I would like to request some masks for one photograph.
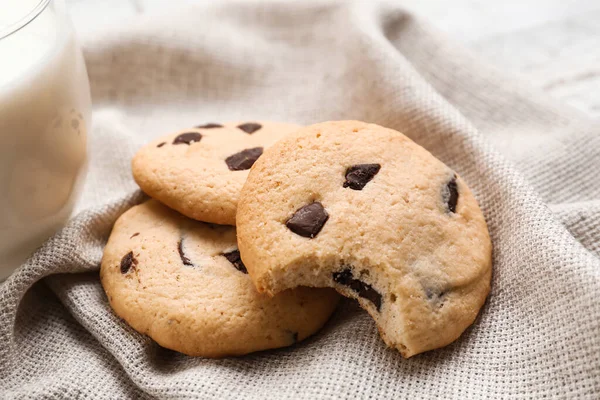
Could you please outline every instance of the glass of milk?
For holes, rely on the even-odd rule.
[[[91,103],[88,77],[80,48],[75,40],[72,26],[66,13],[64,0],[0,0],[0,281],[4,280],[46,239],[67,221],[79,194],[87,163],[87,134],[90,124]]]

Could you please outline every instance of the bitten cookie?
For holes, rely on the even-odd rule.
[[[140,149],[133,159],[132,168],[134,179],[145,193],[192,219],[220,224],[234,225],[239,194],[251,167],[265,149],[281,138],[298,129],[298,125],[270,122],[247,122],[243,123],[207,124],[174,133],[157,139]]]
[[[119,218],[114,227],[105,249],[100,272],[101,281],[113,310],[136,330],[149,336],[164,347],[194,356],[217,357],[246,354],[251,352],[288,346],[306,338],[320,329],[335,309],[339,295],[330,289],[299,288],[283,292],[274,297],[257,293],[237,252],[235,227],[219,226],[191,220],[153,200],[129,210]]]
[[[258,290],[273,294],[298,286],[333,287],[345,296],[356,298],[375,320],[383,339],[388,346],[397,348],[405,357],[446,345],[455,340],[474,321],[490,289],[492,247],[484,218],[474,197],[464,181],[452,170],[425,150],[400,133],[380,126],[356,121],[324,122],[304,128],[279,142],[264,153],[254,166],[243,189],[238,210],[238,242],[242,258]]]

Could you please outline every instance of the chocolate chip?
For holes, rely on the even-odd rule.
[[[361,281],[353,278],[352,272],[348,267],[340,272],[333,273],[333,279],[335,282],[348,287],[355,292],[360,296],[372,302],[375,306],[378,312],[380,311],[382,298],[381,294],[375,290],[372,286]]]
[[[353,275],[350,269],[347,268],[343,270],[342,271],[333,273],[333,277],[334,281],[341,284],[346,286],[350,286],[353,281],[356,281],[353,279]]]
[[[183,239],[178,242],[178,250],[181,260],[184,265],[190,266],[194,266],[194,265],[189,258],[185,255],[183,247]]]
[[[262,128],[262,125],[257,123],[243,123],[245,124],[238,125],[237,128],[238,128],[249,134],[251,134]]]
[[[328,214],[320,202],[314,202],[298,209],[286,222],[286,226],[293,232],[303,237],[314,238],[319,233],[329,217]]]
[[[137,232],[133,234],[130,238],[131,239],[139,235],[141,233]]]
[[[205,129],[222,128],[223,126],[223,125],[215,123],[205,123],[207,124],[195,126],[197,127],[196,128],[201,129]]]
[[[246,274],[248,273],[246,268],[241,259],[239,250],[235,250],[230,252],[224,253],[222,254],[236,269]]]
[[[257,147],[255,148],[247,149],[240,152],[232,155],[228,157],[225,161],[229,169],[233,171],[247,170],[250,169],[257,159],[262,155],[263,151],[263,147]]]
[[[159,143],[156,147],[159,148],[165,145],[166,143],[167,142],[163,142]]]
[[[71,121],[71,125],[73,129],[77,129],[79,128],[79,124],[80,124],[79,120],[75,119],[72,119]]]
[[[133,252],[131,251],[125,255],[122,259],[120,265],[120,270],[122,274],[126,274],[131,268],[137,266],[138,262],[135,258]]]
[[[292,336],[293,343],[297,343],[299,338],[299,334],[298,332],[294,332],[293,331]]]
[[[174,139],[173,143],[174,145],[179,144],[185,144],[190,145],[191,143],[200,142],[202,136],[200,133],[196,132],[187,132],[189,133],[184,133],[179,135]]]
[[[378,173],[381,167],[380,164],[358,164],[347,168],[345,176],[346,180],[343,184],[344,189],[348,187],[354,190],[362,190],[368,182],[372,180],[374,176]]]
[[[456,175],[454,175],[452,179],[447,183],[443,191],[443,199],[447,206],[447,208],[450,212],[455,213],[459,195],[458,191],[458,187],[456,179]]]

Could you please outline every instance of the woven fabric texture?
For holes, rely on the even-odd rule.
[[[81,38],[91,81],[94,105],[94,126],[90,135],[91,165],[77,215],[0,287],[0,398],[102,399],[151,398],[261,399],[278,398],[318,399],[357,398],[599,398],[600,388],[600,130],[598,123],[539,94],[522,82],[488,66],[395,4],[372,2],[204,2],[190,8],[154,15],[144,15],[116,29]],[[163,348],[134,331],[112,313],[97,276],[102,250],[116,217],[143,198],[131,178],[130,158],[141,145],[161,134],[206,122],[264,119],[308,124],[326,120],[359,119],[400,130],[460,173],[475,192],[486,217],[494,245],[494,270],[491,295],[474,325],[453,345],[408,359],[385,347],[370,317],[353,302],[346,300],[321,332],[296,347],[219,360],[187,357]]]

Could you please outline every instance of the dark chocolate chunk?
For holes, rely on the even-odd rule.
[[[141,233],[137,232],[133,234],[130,238],[131,239],[139,235]]]
[[[184,265],[190,266],[194,266],[194,265],[189,258],[185,255],[183,247],[183,239],[181,239],[178,243],[178,250],[181,260]]]
[[[232,155],[228,157],[225,161],[229,169],[233,171],[247,170],[250,169],[257,159],[262,155],[263,151],[263,147],[257,147],[255,148],[247,149],[240,152]]]
[[[137,266],[138,261],[136,260],[132,251],[131,251],[125,255],[122,259],[120,265],[120,270],[122,274],[126,274],[131,268]]]
[[[237,128],[238,128],[249,134],[251,134],[262,128],[262,125],[257,123],[243,123],[245,124],[238,125]]]
[[[235,267],[235,268],[243,273],[247,274],[248,273],[246,268],[241,259],[239,250],[235,250],[230,252],[221,254]]]
[[[381,307],[382,298],[381,294],[375,290],[372,286],[361,281],[353,278],[352,272],[348,267],[340,272],[333,273],[333,279],[335,282],[348,287],[355,292],[360,296],[372,302],[375,306],[378,312]]]
[[[162,142],[158,144],[157,147],[158,148],[159,148],[165,145],[166,143],[167,142]]]
[[[360,164],[349,167],[346,171],[346,175],[345,173],[346,180],[343,184],[344,189],[348,187],[354,190],[362,190],[368,182],[372,180],[375,175],[380,171],[381,165],[379,164]]]
[[[443,191],[443,198],[448,210],[453,213],[456,213],[456,208],[458,200],[459,195],[458,191],[458,187],[456,179],[456,175],[454,175],[452,179],[448,182]]]
[[[350,269],[347,268],[343,270],[342,271],[333,273],[333,278],[336,283],[339,283],[346,286],[351,286],[351,284],[354,280],[353,275]]]
[[[328,213],[324,208],[320,202],[314,202],[298,209],[286,222],[286,226],[293,232],[303,237],[314,238],[319,233],[329,217]]]
[[[223,126],[223,125],[215,123],[205,123],[207,124],[195,126],[197,127],[196,128],[201,129],[205,129],[222,128]]]
[[[173,143],[174,145],[179,144],[185,144],[190,145],[191,143],[200,142],[202,136],[200,133],[196,132],[187,132],[189,133],[184,133],[179,135],[174,139]]]

